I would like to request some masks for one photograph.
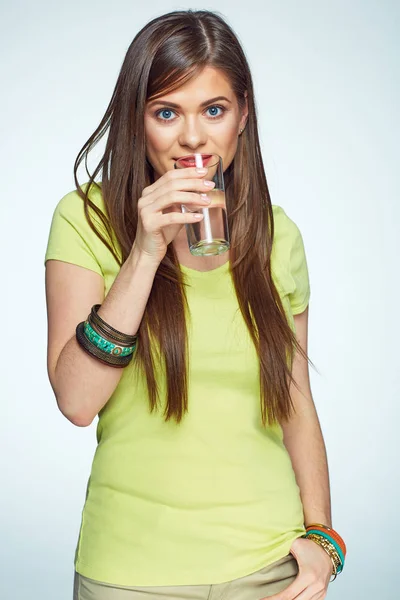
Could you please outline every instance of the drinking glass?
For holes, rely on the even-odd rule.
[[[182,212],[194,212],[203,214],[203,219],[197,223],[185,224],[190,253],[196,256],[206,256],[219,255],[228,250],[230,246],[224,186],[222,158],[215,154],[204,154],[196,153],[179,158],[174,164],[174,168],[187,168],[191,167],[202,168],[207,167],[208,171],[204,178],[215,182],[215,187],[206,194],[211,199],[211,203],[208,207],[181,206]]]

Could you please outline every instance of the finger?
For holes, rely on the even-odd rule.
[[[307,588],[307,589],[303,591],[300,595],[293,597],[293,600],[323,600],[325,597],[325,595],[321,595],[321,593],[314,594],[311,590],[311,588]],[[267,599],[270,600],[272,599]]]
[[[177,169],[168,171],[156,181],[152,184],[144,189],[142,195],[144,197],[156,191],[161,187],[170,182],[181,181],[181,182],[186,179],[194,179],[199,180],[203,178],[207,174],[208,170],[207,168],[200,169],[189,167],[191,168]]]
[[[201,221],[204,217],[203,213],[198,212],[196,213],[189,212],[187,213],[171,212],[164,215],[160,218],[160,224],[161,228],[171,225],[185,224],[189,223],[193,223]]]
[[[180,208],[182,204],[201,207],[210,206],[210,200],[207,196],[192,192],[181,192],[175,191],[161,197],[157,200],[146,205],[139,205],[139,211],[142,221],[149,215],[159,213],[172,206],[181,210]]]
[[[292,595],[296,593],[291,591],[291,585],[282,592],[273,596],[263,599],[264,600],[323,600],[326,596],[325,592],[317,591],[319,592],[315,593],[315,586],[307,586],[300,594]],[[283,594],[287,593],[287,595]]]
[[[198,222],[202,220],[204,215],[200,212],[171,212],[163,214],[158,212],[145,215],[142,219],[143,228],[146,233],[151,234],[158,232],[168,225],[179,225]]]
[[[187,179],[189,180],[179,180],[168,182],[164,185],[160,187],[151,194],[142,197],[139,201],[138,207],[147,206],[155,202],[162,197],[171,194],[176,194],[179,192],[196,192],[203,193],[210,192],[215,186],[213,181],[211,186],[204,183],[208,180],[202,180]]]
[[[324,600],[327,596],[327,590],[324,591],[324,592],[316,594],[310,599],[312,600]]]

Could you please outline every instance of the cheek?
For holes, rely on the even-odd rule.
[[[232,115],[228,122],[225,126],[220,132],[221,136],[221,142],[226,148],[230,150],[237,147],[238,139],[238,134],[239,128],[238,121],[236,115]]]
[[[169,155],[171,144],[171,134],[167,131],[145,121],[146,156],[154,171],[155,179],[157,179],[163,175],[169,167],[168,167],[163,159]]]
[[[232,161],[235,155],[238,145],[238,132],[236,128],[228,132],[224,141],[224,150],[225,148],[224,157],[224,170],[228,167]]]
[[[151,122],[146,124],[145,121],[145,128],[146,142],[149,148],[156,152],[162,152],[168,149],[171,143],[171,139],[173,139],[173,135],[171,131],[168,131],[168,128],[162,128],[158,127]]]
[[[239,140],[238,136],[238,132],[236,128],[232,131],[229,142],[229,147],[234,149],[236,152],[236,149],[238,145],[238,140]]]

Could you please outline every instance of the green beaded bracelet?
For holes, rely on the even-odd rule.
[[[87,320],[84,323],[84,333],[87,339],[102,351],[113,355],[122,357],[131,355],[134,351],[136,347],[136,344],[132,346],[125,346],[117,345],[109,341],[97,333],[92,327]]]
[[[341,562],[341,566],[340,571],[337,572],[340,573],[343,568],[345,560],[342,550],[336,540],[331,537],[330,535],[325,532],[318,529],[307,529],[307,531],[304,537],[308,537],[309,534],[315,534],[328,540],[334,547],[339,557]]]

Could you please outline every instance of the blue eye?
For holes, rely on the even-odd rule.
[[[174,113],[175,112],[169,109],[161,109],[163,110],[159,111],[156,114],[159,119],[167,121],[171,120],[171,117]]]
[[[154,114],[160,121],[169,122],[175,120],[176,114],[174,110],[167,108],[159,110]],[[221,118],[227,110],[224,106],[214,105],[207,108],[206,112],[211,120]]]
[[[222,116],[223,112],[224,112],[224,108],[219,106],[212,106],[208,108],[207,111],[210,111],[210,115],[212,118],[216,118]],[[221,111],[221,113],[218,113],[218,111]]]

